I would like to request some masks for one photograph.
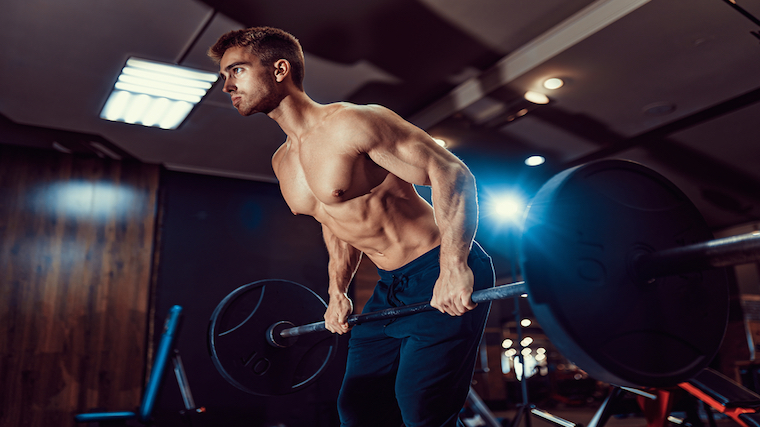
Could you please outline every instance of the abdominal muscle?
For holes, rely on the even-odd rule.
[[[392,270],[402,267],[440,244],[440,233],[435,221],[432,207],[418,195],[410,184],[403,182],[391,183],[387,180],[371,192],[352,199],[329,204],[319,203],[313,216],[338,238],[362,252],[379,268],[385,270]]]

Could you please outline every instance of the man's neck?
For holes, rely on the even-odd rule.
[[[269,117],[275,120],[288,137],[298,139],[313,127],[319,123],[319,118],[321,105],[314,101],[302,91],[294,91],[289,94],[282,100],[277,108],[268,113]]]

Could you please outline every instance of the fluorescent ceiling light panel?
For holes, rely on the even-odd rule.
[[[102,119],[165,129],[175,129],[179,126],[217,80],[218,74],[174,65],[166,64],[135,58],[129,58],[100,114]]]

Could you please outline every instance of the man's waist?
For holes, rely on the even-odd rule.
[[[378,272],[381,278],[404,275],[409,276],[426,271],[430,268],[438,267],[440,262],[440,244],[436,246],[402,266],[391,270],[386,270],[378,267]],[[469,258],[475,257],[489,257],[477,242],[473,242],[470,252]]]
[[[438,245],[403,265],[397,268],[390,270],[386,270],[378,267],[378,273],[382,279],[385,278],[390,278],[394,276],[409,276],[426,271],[431,268],[435,267],[439,265],[440,245]]]
[[[380,251],[370,250],[362,250],[365,255],[380,269],[387,271],[392,271],[401,268],[423,256],[440,245],[440,238],[432,238],[430,239],[415,239],[408,243],[415,243],[414,245],[404,244],[404,242],[394,244],[386,246]]]

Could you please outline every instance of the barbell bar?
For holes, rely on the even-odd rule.
[[[691,245],[663,250],[655,253],[641,255],[635,262],[635,266],[638,277],[643,280],[650,280],[658,277],[682,273],[687,273],[709,269],[755,262],[760,259],[760,231],[736,236],[732,236]]]
[[[575,167],[553,177],[539,190],[526,212],[519,252],[523,281],[474,292],[472,298],[475,303],[497,300],[527,293],[534,316],[553,344],[565,356],[598,380],[627,387],[654,387],[671,386],[688,379],[706,367],[720,348],[728,320],[728,283],[723,267],[760,260],[760,233],[715,240],[695,206],[674,184],[650,169],[631,161],[603,160]],[[306,324],[301,319],[322,317],[327,304],[309,288],[287,281],[259,281],[239,288],[221,302],[212,318],[209,330],[210,349],[215,365],[229,382],[248,392],[266,395],[292,393],[316,379],[324,370],[337,345],[337,335],[311,334],[326,329],[323,322]],[[349,326],[433,310],[427,302],[348,317]]]
[[[412,315],[421,312],[435,310],[428,301],[399,307],[395,307],[378,311],[348,316],[347,323],[351,326],[369,322]],[[512,283],[498,286],[473,292],[470,299],[475,303],[487,302],[507,298],[526,293],[527,287],[524,281],[520,281]],[[283,338],[297,337],[297,336],[309,333],[326,331],[325,322],[322,321],[300,326],[284,329],[276,333],[271,333],[266,336],[270,344],[277,346],[284,346],[288,344],[282,342],[278,342],[278,337]],[[275,324],[269,330],[274,331]]]
[[[640,256],[636,261],[636,274],[643,282],[666,276],[759,261],[760,259],[760,231],[666,250]],[[349,326],[392,318],[397,318],[435,309],[427,302],[349,316],[347,322]],[[513,283],[498,286],[488,289],[473,292],[471,298],[474,303],[478,303],[505,299],[526,293],[528,289],[524,281],[518,281]],[[269,329],[272,333],[267,333],[267,339],[272,346],[284,347],[288,344],[277,339],[282,338],[289,338],[311,333],[326,331],[325,321],[321,321],[280,330],[277,334],[273,332],[279,324],[275,324]]]

